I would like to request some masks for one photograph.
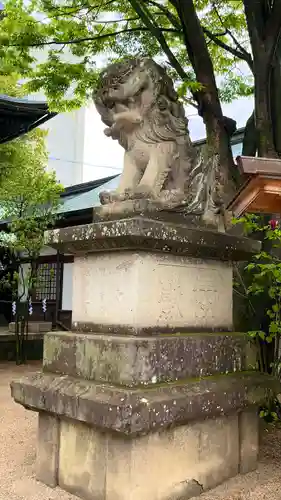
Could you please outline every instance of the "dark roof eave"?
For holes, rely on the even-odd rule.
[[[31,101],[24,99],[15,98],[0,94],[0,144],[3,144],[20,136],[43,124],[57,114],[49,111],[47,103],[40,101]]]
[[[65,187],[63,192],[61,194],[61,198],[65,198],[66,197],[84,193],[91,190],[101,186],[106,183],[115,178],[119,176],[121,174],[115,174],[110,176],[83,183],[78,184]]]

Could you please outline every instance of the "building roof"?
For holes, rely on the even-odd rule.
[[[48,110],[48,106],[46,102],[28,101],[30,100],[15,98],[0,94],[0,145],[14,139],[24,134],[37,127],[56,115],[56,113],[52,113]]]
[[[59,214],[69,214],[73,212],[77,212],[83,210],[91,209],[96,206],[100,206],[99,195],[100,191],[113,190],[118,186],[119,175],[112,176],[85,183],[69,187],[65,189],[61,196],[62,201],[58,211]]]

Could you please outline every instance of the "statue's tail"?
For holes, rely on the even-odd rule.
[[[219,204],[216,203],[216,184],[215,175],[219,159],[217,155],[210,157],[206,161],[202,153],[200,153],[195,160],[187,180],[186,191],[188,195],[189,202],[184,212],[188,214],[201,215],[207,222],[207,219],[213,220],[219,209]]]

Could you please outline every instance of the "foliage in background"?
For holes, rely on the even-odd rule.
[[[119,60],[125,57],[150,56],[165,63],[171,75],[178,83],[180,94],[185,101],[192,104],[203,119],[206,127],[207,141],[212,151],[219,152],[222,163],[232,164],[229,145],[229,139],[235,128],[233,121],[223,116],[221,104],[242,96],[255,95],[255,112],[247,122],[244,143],[244,154],[254,155],[256,151],[262,156],[278,156],[281,152],[281,98],[280,94],[281,72],[280,58],[281,54],[281,0],[153,0],[31,0],[27,3],[20,0],[6,0],[5,11],[0,24],[0,60],[4,72],[6,64],[30,79],[29,88],[35,91],[43,88],[51,105],[60,110],[81,105],[91,93],[96,84],[100,67],[107,62]],[[47,47],[47,55],[36,61],[35,53]],[[73,97],[66,102],[67,93]]]
[[[235,40],[243,38],[246,25],[242,2],[209,2],[205,0],[188,1],[182,0],[74,0],[33,0],[27,3],[20,0],[8,0],[5,4],[5,15],[0,24],[0,59],[20,60],[20,70],[29,80],[28,89],[33,92],[43,89],[52,108],[59,111],[81,106],[90,95],[96,86],[101,66],[109,62],[137,56],[150,56],[164,63],[172,76],[177,82],[180,95],[185,102],[191,104],[203,118],[206,128],[209,155],[218,155],[223,169],[227,166],[230,176],[234,176],[233,160],[229,140],[235,129],[235,121],[223,116],[220,98],[215,79],[215,72],[221,77],[220,94],[227,102],[238,95],[249,95],[253,89],[253,82],[244,77],[236,66],[241,53],[244,61],[249,44],[247,39],[245,49],[238,50]],[[47,54],[38,63],[34,56],[47,45]],[[233,31],[230,36],[225,28],[230,24]],[[217,3],[220,13],[214,7]],[[229,46],[230,52],[224,49]]]
[[[263,241],[262,250],[244,267],[244,273],[236,269],[236,280],[234,284],[234,293],[243,294],[248,303],[250,314],[250,323],[252,327],[248,332],[249,339],[256,344],[257,352],[257,367],[260,371],[271,374],[281,380],[281,260],[281,229],[278,221],[274,219],[268,220],[262,216],[248,214],[233,222],[237,224],[242,224],[246,235],[256,236]],[[281,419],[281,402],[278,398],[269,402],[260,409],[260,416],[268,422],[273,422]]]
[[[246,215],[235,221],[235,223],[243,223],[245,234],[260,234],[259,239],[270,243],[268,250],[264,248],[259,253],[255,255],[252,261],[246,265],[245,269],[248,275],[246,282],[243,283],[244,290],[251,305],[254,313],[256,313],[253,299],[261,295],[267,295],[267,299],[261,318],[267,318],[266,326],[261,324],[259,328],[248,331],[249,337],[256,342],[259,348],[259,367],[261,371],[270,372],[279,377],[281,370],[280,356],[281,320],[281,231],[277,220],[270,220],[269,223],[264,224],[263,218],[255,215]],[[274,347],[271,361],[268,365],[268,359],[261,350],[261,346],[267,345],[272,343]],[[241,285],[241,274],[239,274],[239,279],[240,283],[236,283],[236,287]]]
[[[56,181],[55,172],[46,171],[48,159],[45,143],[47,131],[39,129],[35,129],[30,132],[14,140],[0,146],[0,172],[5,172],[0,183],[0,204],[1,220],[7,220],[9,232],[15,237],[9,239],[9,247],[17,253],[23,253],[33,261],[38,257],[44,243],[44,231],[55,223],[57,217],[56,210],[60,201],[60,197],[63,187]],[[19,74],[12,74],[4,77],[0,75],[0,93],[7,93],[11,96],[22,97],[25,89],[17,83],[19,78]],[[7,243],[5,234],[1,233],[3,241]]]
[[[18,338],[18,343],[22,341],[27,317],[30,312],[30,305],[31,295],[37,279],[37,267],[36,262],[44,245],[44,234],[47,229],[53,226],[57,219],[57,211],[60,201],[60,195],[63,188],[56,180],[54,172],[46,172],[48,157],[45,145],[46,131],[35,129],[29,133],[8,143],[0,145],[0,219],[7,222],[7,231],[0,231],[0,246],[8,252],[12,263],[13,271],[2,273],[0,284],[5,289],[9,288],[12,294],[12,298],[15,302],[15,307],[17,322],[23,330]],[[24,90],[18,83],[19,74],[12,74],[6,77],[0,76],[0,93],[6,93],[12,96],[22,97]],[[31,263],[29,271],[24,273],[20,260],[23,256]],[[21,303],[22,299],[26,299],[25,304]],[[23,353],[19,353],[20,358]]]
[[[5,4],[5,16],[1,23],[1,39],[3,44],[0,56],[9,61],[13,57],[16,69],[33,77],[30,88],[35,91],[43,88],[54,107],[65,101],[65,94],[73,85],[75,100],[71,103],[75,106],[83,104],[85,97],[89,97],[96,83],[100,67],[105,61],[112,62],[125,57],[148,56],[162,59],[180,85],[180,93],[196,106],[197,102],[196,90],[200,90],[200,83],[196,81],[196,72],[188,56],[184,39],[184,24],[177,9],[177,1],[142,0],[138,2],[131,0],[102,0],[94,2],[89,1],[65,0],[61,2],[50,0],[34,0],[30,2],[8,0]],[[250,62],[250,55],[246,53],[250,45],[242,1],[212,2],[205,0],[196,0],[194,5],[207,41],[216,74],[220,77],[219,86],[221,94],[227,103],[238,96],[247,96],[253,93],[253,78],[245,79],[237,65],[238,60]],[[35,55],[29,48],[43,49],[46,45],[48,49],[48,56],[30,71]],[[14,54],[21,54],[18,68]],[[245,48],[239,47],[238,39]],[[97,56],[103,59],[98,63]],[[69,61],[68,55],[73,56]]]
[[[56,209],[60,201],[60,195],[62,191],[62,187],[56,180],[54,172],[47,172],[45,168],[47,161],[44,139],[46,133],[41,130],[36,129],[22,138],[17,139],[7,145],[0,146],[0,166],[2,155],[2,149],[13,146],[13,157],[9,156],[12,162],[9,174],[2,182],[0,186],[0,196],[1,218],[9,221],[8,228],[12,234],[16,235],[16,239],[12,238],[10,244],[19,252],[23,253],[33,261],[38,257],[44,243],[44,231],[55,223],[57,218]]]
[[[57,183],[54,173],[45,172],[45,157],[44,136],[41,131],[35,130],[23,138],[15,140],[14,148],[17,153],[13,157],[13,168],[10,174],[0,185],[0,197],[1,219],[8,220],[8,232],[0,231],[0,245],[10,252],[13,263],[14,271],[3,276],[1,280],[1,287],[10,288],[15,305],[15,317],[17,325],[18,351],[18,357],[20,361],[24,361],[24,335],[29,332],[26,326],[28,317],[32,310],[32,292],[35,287],[38,278],[37,267],[37,260],[44,245],[44,234],[46,230],[53,226],[57,219],[56,210],[59,204],[62,186]],[[23,255],[30,264],[28,271],[24,271],[21,261]],[[1,162],[1,146],[0,148],[0,166]],[[25,162],[21,163],[24,156]],[[18,165],[15,159],[19,161]]]

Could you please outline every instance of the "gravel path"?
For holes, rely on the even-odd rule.
[[[16,367],[13,363],[7,364],[0,364],[0,500],[76,500],[78,498],[63,491],[58,488],[52,489],[36,481],[35,476],[35,464],[37,421],[37,417],[36,413],[25,410],[21,405],[15,404],[10,395],[10,381],[17,378],[31,370],[40,369],[40,365],[24,366]]]
[[[29,371],[40,369],[40,365],[36,364],[23,367],[17,367],[11,363],[7,364],[0,364],[0,403],[1,407],[0,414],[0,500],[77,500],[77,498],[57,488],[51,489],[36,481],[35,476],[35,454],[37,423],[36,414],[26,410],[22,407],[14,403],[10,395],[9,383]],[[212,491],[201,495],[200,500],[281,500],[281,429],[275,429],[264,433],[264,441],[261,451],[261,458],[258,471],[244,476],[238,476]]]
[[[238,476],[226,482],[215,489],[200,496],[200,500],[281,500],[281,428],[269,428],[264,430],[262,438],[262,442],[260,452],[260,460],[258,470],[243,476]]]

